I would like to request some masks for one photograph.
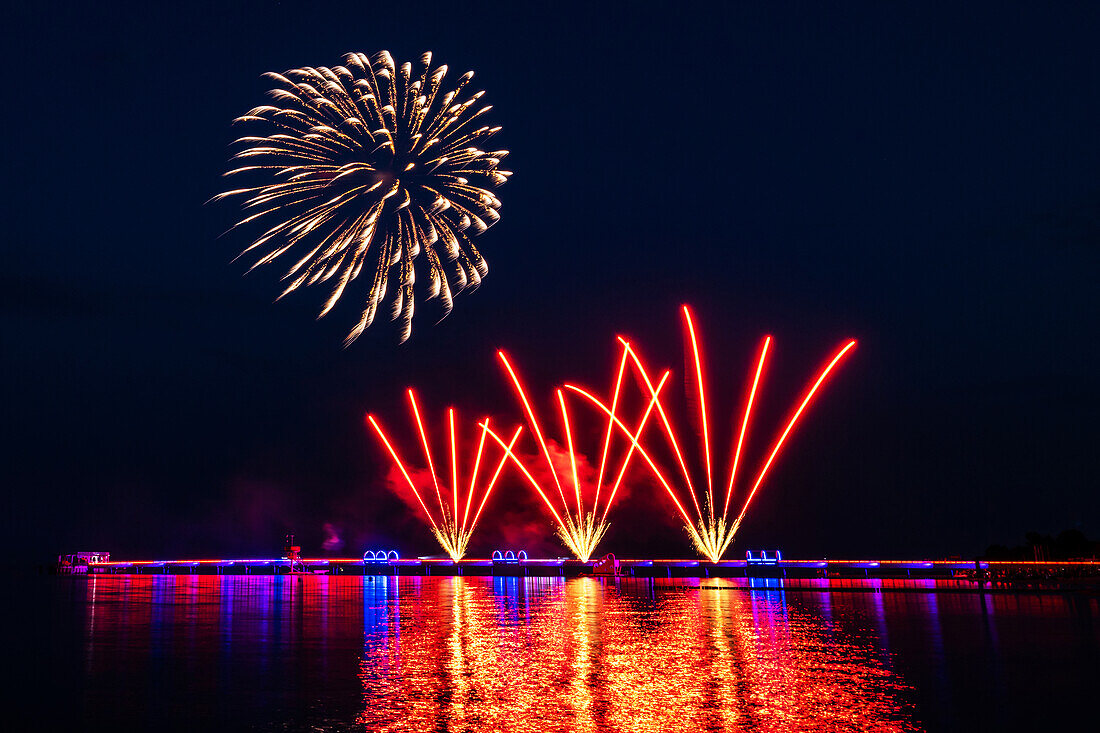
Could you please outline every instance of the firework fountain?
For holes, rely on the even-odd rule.
[[[588,562],[609,527],[608,516],[638,444],[638,438],[643,431],[653,409],[659,405],[658,396],[669,375],[667,370],[653,387],[650,402],[635,428],[627,429],[618,416],[619,398],[630,349],[624,341],[622,355],[613,388],[599,467],[594,482],[583,478],[578,471],[578,458],[583,459],[575,444],[573,426],[563,390],[557,389],[555,394],[561,417],[568,467],[561,461],[555,461],[538,419],[517,372],[504,352],[498,352],[498,356],[510,379],[545,461],[550,480],[536,478],[531,467],[491,430],[486,430],[504,450],[545,504],[556,522],[558,536],[569,550],[580,560]],[[609,452],[616,424],[622,426],[629,444],[616,471],[608,472]],[[565,486],[571,484],[573,489],[573,501],[567,500]],[[605,489],[604,482],[614,472],[615,478],[609,489]]]
[[[460,476],[458,438],[454,408],[448,409],[449,445],[451,464],[451,484],[449,493],[446,486],[441,487],[432,456],[428,432],[422,419],[414,391],[410,388],[407,393],[412,414],[417,427],[438,505],[438,519],[420,493],[427,488],[418,486],[393,444],[373,415],[367,415],[367,421],[375,431],[410,488],[429,523],[436,538],[447,554],[456,561],[463,557],[484,508],[512,449],[519,438],[522,428],[518,426],[508,443],[500,442],[504,452],[487,483],[480,485],[478,481],[487,436],[491,431],[489,417],[477,424],[481,430],[476,455],[468,484],[464,490],[460,490]],[[471,519],[471,512],[477,496],[476,506]]]
[[[730,456],[729,477],[723,499],[720,492],[716,496],[703,365],[697,335],[690,308],[683,306],[685,349],[690,348],[693,376],[697,393],[698,419],[705,469],[705,483],[693,480],[676,431],[660,399],[660,390],[667,373],[655,384],[643,362],[628,342],[620,338],[625,359],[629,357],[641,381],[656,407],[671,454],[675,456],[682,479],[678,492],[672,485],[679,479],[669,479],[669,472],[661,469],[640,443],[641,428],[633,432],[615,416],[615,398],[609,406],[588,391],[575,385],[566,385],[567,389],[583,396],[608,417],[609,424],[615,425],[644,459],[678,511],[696,549],[710,561],[717,562],[729,547],[742,523],[751,503],[784,444],[828,376],[856,345],[854,340],[848,341],[837,350],[804,392],[803,398],[776,439],[750,488],[738,514],[731,520],[730,507],[752,412],[771,344],[770,335],[763,340],[747,396],[736,442]],[[681,501],[685,492],[691,501]],[[692,514],[684,506],[690,503]]]
[[[477,424],[481,432],[464,502],[460,494],[458,441],[454,410],[448,411],[451,463],[450,492],[440,485],[426,429],[413,390],[407,390],[411,412],[419,434],[439,514],[423,499],[429,488],[415,480],[377,420],[369,414],[367,418],[415,496],[438,541],[454,560],[460,559],[506,463],[512,462],[552,515],[559,538],[578,559],[588,562],[609,528],[608,517],[635,453],[641,458],[674,505],[697,551],[712,562],[718,562],[732,543],[753,500],[781,450],[828,377],[857,344],[853,339],[840,345],[806,388],[747,489],[737,511],[733,500],[753,412],[762,383],[772,343],[770,335],[761,342],[729,455],[728,479],[717,487],[704,368],[698,333],[689,306],[682,307],[688,382],[693,382],[689,401],[696,403],[696,428],[703,467],[702,475],[693,475],[683,449],[686,442],[670,417],[662,393],[672,371],[652,372],[626,338],[618,337],[622,355],[606,400],[573,383],[553,391],[561,422],[561,441],[548,436],[516,368],[504,350],[497,353],[537,444],[535,459],[523,456],[515,449],[523,428],[518,426],[508,441],[494,431],[488,418]],[[593,472],[580,469],[588,463],[578,448],[577,424],[565,397],[570,393],[579,396],[607,421],[602,434],[599,467]],[[648,404],[630,426],[622,414],[624,377],[630,367]],[[643,439],[654,412],[674,467],[662,466],[653,456],[654,446]],[[491,440],[502,452],[488,483],[477,483],[487,440]],[[612,443],[624,443],[622,449],[612,451]]]

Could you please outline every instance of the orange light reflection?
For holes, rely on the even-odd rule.
[[[907,687],[884,663],[873,639],[854,635],[837,644],[834,628],[818,614],[800,612],[780,594],[721,588],[722,581],[690,581],[690,586],[626,580],[615,583],[589,577],[565,581],[543,578],[455,578],[416,584],[416,606],[399,613],[400,658],[394,680],[364,673],[364,710],[357,723],[379,731],[434,730],[566,731],[573,733],[602,731],[851,730],[904,731],[918,730],[902,700]],[[854,595],[848,603],[872,604],[871,598]]]

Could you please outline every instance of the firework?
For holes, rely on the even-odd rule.
[[[565,385],[571,390],[585,397],[606,415],[630,441],[648,465],[675,505],[697,550],[713,562],[717,562],[729,547],[742,523],[750,505],[780,450],[824,381],[836,366],[857,344],[852,339],[838,349],[805,392],[802,400],[773,444],[767,458],[752,484],[738,514],[731,520],[729,510],[752,411],[771,344],[770,335],[763,340],[747,397],[736,442],[731,452],[729,476],[723,500],[715,491],[706,395],[704,387],[703,361],[690,309],[685,305],[682,310],[685,324],[685,349],[690,349],[698,409],[699,433],[705,469],[705,485],[694,482],[675,430],[659,397],[660,387],[665,377],[655,386],[645,366],[629,343],[620,338],[625,358],[629,357],[646,391],[654,402],[671,452],[675,457],[683,482],[678,492],[670,480],[639,442],[640,430],[632,431],[614,415],[614,403],[609,407],[589,392],[575,385]],[[688,494],[693,513],[689,513],[681,496]]]
[[[288,283],[279,298],[302,286],[327,283],[332,289],[318,316],[326,315],[364,269],[370,282],[361,316],[346,338],[349,345],[371,324],[390,290],[393,319],[401,320],[400,341],[409,338],[414,309],[415,261],[422,253],[428,264],[426,297],[442,299],[444,317],[451,310],[453,293],[477,287],[487,272],[487,264],[471,240],[498,220],[501,201],[490,191],[512,174],[498,167],[508,150],[484,151],[482,145],[500,129],[479,122],[492,107],[481,105],[482,91],[467,91],[474,72],[463,74],[448,92],[443,90],[447,66],[431,67],[431,53],[424,53],[416,67],[407,62],[397,67],[390,53],[383,51],[371,59],[360,53],[347,54],[344,66],[293,69],[283,74],[264,74],[277,85],[269,94],[274,103],[256,107],[233,122],[258,126],[259,132],[236,140],[243,148],[232,159],[242,163],[225,175],[255,175],[257,184],[231,190],[214,198],[243,197],[244,216],[234,227],[264,221],[266,228],[243,252],[256,256],[252,269],[285,255],[294,261],[282,278]]]
[[[518,375],[503,350],[497,354],[509,376],[540,449],[554,486],[535,477],[531,469],[498,435],[487,429],[490,436],[501,446],[543,501],[555,519],[558,537],[578,559],[588,562],[609,527],[607,517],[638,444],[637,438],[643,431],[653,409],[659,406],[658,396],[670,373],[666,371],[654,387],[648,406],[634,429],[626,429],[617,415],[620,391],[630,347],[624,342],[622,356],[612,391],[611,408],[606,408],[608,422],[603,441],[600,465],[594,482],[583,479],[578,471],[578,452],[575,445],[573,425],[563,391],[559,388],[555,393],[562,420],[565,449],[569,459],[568,469],[555,463],[534,410]],[[615,425],[622,425],[629,442],[611,488],[604,493],[604,479],[611,476],[607,471],[609,450]],[[572,501],[567,498],[565,486],[571,484],[573,491]],[[601,510],[601,493],[605,494]],[[552,499],[555,488],[557,499]]]
[[[428,488],[418,486],[389,438],[373,415],[367,415],[367,421],[374,429],[411,490],[428,521],[436,538],[447,554],[456,561],[463,557],[482,512],[512,449],[520,435],[522,428],[518,426],[507,445],[501,441],[504,452],[487,483],[480,487],[478,480],[487,436],[491,431],[488,417],[477,425],[481,430],[476,455],[468,484],[461,480],[458,453],[459,438],[453,408],[448,410],[449,448],[451,461],[450,492],[440,485],[428,438],[428,432],[422,419],[414,391],[410,388],[407,392],[412,413],[420,438],[438,505],[438,515],[420,493]],[[460,491],[460,483],[466,487]]]

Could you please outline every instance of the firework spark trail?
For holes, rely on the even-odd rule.
[[[391,55],[384,50],[371,59],[360,53],[347,54],[344,66],[305,68],[263,75],[278,85],[268,93],[274,103],[256,107],[233,122],[263,126],[263,134],[242,136],[234,143],[243,146],[231,160],[245,162],[224,175],[262,177],[264,182],[220,193],[214,200],[242,196],[245,215],[233,229],[264,218],[269,226],[241,253],[257,253],[251,270],[295,249],[295,261],[282,278],[290,281],[279,299],[303,285],[335,283],[318,317],[327,314],[365,267],[370,281],[362,314],[345,341],[349,344],[371,325],[393,282],[392,319],[401,319],[400,341],[409,338],[414,310],[415,260],[423,253],[428,265],[426,298],[441,298],[445,317],[457,292],[476,288],[487,273],[485,260],[470,239],[498,221],[501,203],[490,189],[506,182],[511,173],[498,167],[508,150],[481,150],[481,145],[502,128],[472,124],[493,108],[479,105],[484,92],[466,93],[473,71],[460,76],[453,89],[441,94],[447,66],[431,67],[431,53],[422,54],[415,74],[411,62],[396,66]]]
[[[737,472],[746,438],[752,410],[761,381],[771,341],[770,335],[764,339],[748,395],[737,441],[731,457],[730,479],[720,513],[713,497],[713,486],[702,360],[690,309],[685,305],[682,310],[685,323],[685,348],[690,345],[697,384],[699,402],[698,407],[707,476],[707,489],[701,506],[674,429],[661,403],[660,397],[642,360],[624,339],[620,339],[651,399],[656,405],[666,437],[683,474],[685,487],[695,509],[694,519],[687,514],[679,497],[657,465],[636,441],[641,431],[634,434],[634,449],[638,450],[673,501],[685,521],[687,530],[697,550],[713,562],[717,562],[728,548],[741,525],[752,501],[785,442],[825,380],[837,365],[857,344],[853,339],[838,349],[807,390],[801,402],[774,443],[736,518],[729,522],[729,505],[734,492]],[[592,395],[577,387],[566,385],[592,401],[630,439],[631,435],[608,407]]]
[[[856,340],[851,340],[844,345],[833,357],[826,367],[821,372],[812,386],[807,391],[803,400],[775,444],[767,460],[757,477],[741,511],[734,523],[734,532],[741,523],[753,498],[763,481],[776,456],[805,409],[809,404],[817,391],[829,374],[839,362],[856,344]]]
[[[589,392],[575,385],[567,384],[566,388],[578,393],[607,415],[609,419],[630,441],[632,450],[638,452],[650,467],[659,482],[669,495],[686,523],[686,527],[694,539],[697,535],[690,516],[684,508],[673,489],[656,463],[639,442],[640,430],[633,434],[612,412],[603,402]],[[659,392],[670,372],[666,371],[656,391]],[[657,403],[656,393],[650,403]]]
[[[459,492],[460,474],[457,444],[458,436],[453,408],[448,410],[448,420],[452,486],[450,507],[446,505],[438,481],[425,428],[419,412],[414,391],[409,388],[408,395],[415,422],[417,426],[439,504],[439,516],[438,520],[428,508],[417,486],[393,444],[373,415],[367,415],[367,421],[371,425],[415,496],[439,543],[452,559],[457,561],[464,556],[481,514],[510,454],[522,431],[522,427],[517,427],[509,442],[504,444],[491,430],[488,417],[478,424],[481,431],[473,467],[466,492],[464,509]],[[487,434],[500,441],[503,453],[490,479],[485,485],[471,521],[470,514],[475,496],[478,492],[478,478]]]
[[[692,481],[691,476],[676,439],[675,434],[668,417],[659,400],[656,405],[664,428],[675,454],[694,506],[696,513],[701,514],[701,510]],[[618,339],[627,351],[634,363],[636,369],[650,393],[654,392],[653,384],[649,377],[647,372],[642,366],[640,359],[625,340],[620,337]]]
[[[598,472],[594,503],[598,504],[612,435],[614,427],[613,421],[609,418],[606,430],[600,464]],[[623,351],[615,383],[611,404],[611,411],[613,415],[617,408],[624,374],[626,369],[628,358],[628,345]]]
[[[723,517],[728,511],[729,503],[732,495],[737,471],[751,412],[771,341],[771,336],[766,336],[762,344],[759,361],[746,405],[738,439],[734,453],[723,511]]]
[[[685,306],[684,310],[686,326],[690,339],[694,361],[699,401],[699,416],[703,439],[703,451],[706,467],[708,493],[707,498],[707,509],[713,513],[714,505],[712,472],[711,465],[711,454],[710,450],[708,424],[702,367],[702,362],[700,358],[698,343],[690,312]]]
[[[574,490],[575,513],[565,495],[562,482],[537,417],[521,381],[505,353],[499,350],[498,356],[510,377],[531,429],[534,434],[558,492],[559,503],[552,502],[547,491],[520,457],[491,430],[486,430],[512,460],[549,509],[557,524],[558,535],[569,550],[579,559],[587,562],[609,527],[607,517],[637,445],[637,436],[641,434],[657,401],[658,396],[668,377],[668,371],[664,374],[636,428],[621,427],[631,445],[622,460],[615,482],[601,511],[599,497],[612,433],[611,426],[622,425],[613,407],[608,409],[609,429],[604,441],[602,458],[591,505],[586,507],[584,488],[577,467],[577,453],[573,438],[573,427],[563,391],[559,389],[555,392],[561,414],[566,448],[570,462],[568,479],[572,482]],[[613,390],[612,404],[617,406],[629,345],[624,342],[624,352]]]

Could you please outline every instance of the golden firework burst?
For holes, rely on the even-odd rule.
[[[361,316],[346,338],[349,345],[370,325],[390,290],[391,319],[400,319],[400,341],[410,336],[415,300],[416,262],[422,254],[428,265],[426,297],[441,299],[444,317],[451,310],[453,294],[477,287],[487,272],[486,262],[471,240],[498,220],[501,202],[490,190],[506,182],[511,173],[499,167],[508,150],[484,151],[484,143],[502,128],[480,123],[491,107],[481,103],[484,91],[469,92],[473,72],[464,73],[450,91],[443,91],[447,66],[431,67],[432,54],[424,53],[416,66],[408,62],[397,66],[389,52],[383,50],[372,59],[361,53],[347,54],[344,66],[296,69],[263,75],[277,84],[269,93],[273,104],[258,106],[233,122],[261,127],[262,134],[242,136],[235,142],[244,147],[232,157],[241,164],[224,175],[255,177],[254,184],[224,192],[214,198],[243,197],[244,216],[233,228],[264,221],[267,225],[244,251],[257,257],[250,270],[286,255],[295,261],[282,277],[288,283],[279,298],[303,286],[326,283],[332,288],[318,316],[326,315],[365,269],[370,282]]]

